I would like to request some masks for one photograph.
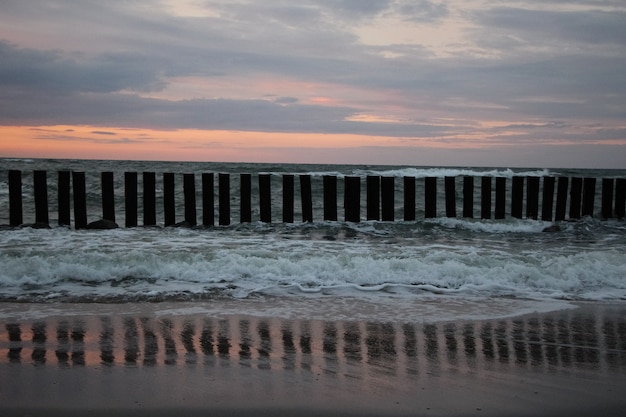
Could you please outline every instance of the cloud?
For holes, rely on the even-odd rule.
[[[108,131],[92,131],[89,133],[99,135],[106,135],[113,136],[117,135],[117,133]]]
[[[498,7],[474,13],[474,21],[482,27],[487,27],[510,36],[515,35],[526,46],[554,45],[569,46],[579,43],[590,45],[609,44],[621,46],[622,51],[626,41],[626,11],[581,10],[580,11],[534,9],[507,7]],[[499,33],[491,33],[493,37]]]
[[[395,6],[395,12],[401,15],[404,19],[418,23],[433,22],[437,21],[449,15],[449,10],[446,4],[442,2],[436,2],[421,0],[419,1],[412,1],[398,2]]]
[[[293,104],[298,102],[299,101],[298,98],[292,97],[278,97],[273,100],[275,103],[282,104]]]
[[[548,123],[539,123],[535,124],[527,123],[511,124],[500,127],[499,129],[503,130],[516,129],[524,129],[524,130],[528,129],[535,130],[533,129],[556,128],[561,129],[565,128],[569,128],[572,126],[566,123],[560,122],[550,122]]]
[[[577,1],[517,2],[513,8],[480,1],[343,0],[273,1],[202,1],[189,13],[177,1],[151,3],[121,1],[31,1],[4,4],[0,23],[4,40],[0,40],[0,123],[28,125],[80,124],[105,127],[91,134],[105,136],[106,127],[166,129],[214,129],[273,132],[347,133],[410,138],[428,136],[460,144],[468,137],[486,135],[505,144],[508,135],[542,143],[550,138],[581,141],[620,136],[626,115],[626,6],[620,1]],[[193,79],[201,88],[190,87],[178,96],[170,95],[178,79]],[[365,43],[360,34],[364,26],[376,28],[382,37],[375,42]],[[605,130],[589,127],[592,122],[605,126]],[[483,128],[496,121],[500,128]]]
[[[339,16],[349,19],[355,19],[372,18],[389,9],[394,2],[390,0],[318,0],[314,3],[324,6],[327,11]]]
[[[382,123],[361,123],[346,120],[357,113],[357,109],[345,107],[331,107],[297,104],[286,106],[279,102],[267,100],[247,100],[205,99],[174,101],[143,98],[128,94],[81,94],[79,95],[57,97],[53,100],[34,103],[29,100],[23,100],[29,104],[28,113],[19,107],[14,107],[0,114],[0,124],[8,125],[18,123],[25,125],[55,125],[59,119],[64,120],[64,124],[80,124],[137,128],[166,129],[186,128],[191,129],[228,130],[273,132],[332,133],[347,133],[388,136],[424,134],[431,134],[435,131],[442,132],[446,127],[425,124],[403,123],[396,124]],[[102,135],[104,132],[91,132]]]
[[[38,140],[49,141],[60,141],[79,142],[93,144],[117,145],[132,144],[145,144],[150,143],[154,145],[157,141],[152,140],[150,141],[127,138],[129,137],[110,139],[105,139],[93,137],[68,135],[52,132],[38,134],[34,138]]]
[[[122,90],[139,91],[157,91],[163,88],[165,84],[160,80],[154,65],[148,63],[153,60],[140,56],[120,53],[112,53],[89,58],[79,59],[68,57],[60,51],[43,51],[16,47],[6,42],[0,41],[0,86],[21,87],[47,90],[59,93],[69,93],[77,91],[88,92],[114,92]]]

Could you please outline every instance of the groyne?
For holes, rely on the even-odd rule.
[[[438,204],[444,203],[446,217],[474,218],[489,219],[521,218],[549,221],[577,220],[584,216],[623,219],[625,210],[626,178],[596,178],[536,176],[492,177],[428,177],[348,176],[342,177],[326,175],[314,184],[322,190],[314,190],[311,174],[282,174],[278,188],[272,174],[243,173],[238,175],[223,173],[184,174],[145,172],[125,172],[123,179],[124,222],[126,227],[165,225],[211,226],[231,224],[233,203],[238,203],[239,223],[280,221],[284,223],[344,220],[348,222],[373,221],[414,221],[418,214],[424,218],[438,217]],[[85,172],[60,171],[52,175],[46,171],[38,170],[32,174],[35,225],[42,228],[50,225],[49,199],[55,198],[59,226],[73,226],[77,229],[88,228],[88,193],[98,188],[98,184],[87,184]],[[18,227],[24,225],[23,172],[11,169],[8,173],[9,203],[9,226]],[[116,190],[113,171],[99,174],[102,214],[99,226],[116,223]],[[179,205],[176,183],[182,175],[184,220],[179,221],[176,210]],[[323,206],[323,216],[314,219],[314,206]],[[163,204],[162,219],[157,219],[157,200]],[[56,196],[50,196],[50,181],[56,181]],[[301,219],[295,219],[297,201]],[[600,210],[596,210],[598,198]],[[282,213],[277,219],[275,212]],[[403,214],[398,215],[400,206]]]

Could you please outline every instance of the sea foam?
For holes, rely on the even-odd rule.
[[[328,236],[329,228],[322,229],[318,235],[295,228],[259,233],[248,230],[225,229],[212,231],[168,229],[124,229],[109,231],[77,231],[60,228],[45,231],[25,229],[0,233],[2,241],[0,283],[0,296],[4,299],[55,299],[72,298],[107,299],[177,297],[201,297],[213,294],[242,298],[260,294],[330,293],[347,290],[352,294],[369,293],[445,294],[450,295],[531,298],[535,299],[626,300],[626,258],[620,247],[607,247],[582,240],[563,247],[559,240],[550,240],[537,231],[539,227],[514,224],[505,230],[479,229],[473,232],[474,223],[438,220],[434,223],[444,231],[425,228],[401,238],[368,232]],[[360,225],[365,231],[372,225]]]

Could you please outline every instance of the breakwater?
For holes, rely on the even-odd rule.
[[[87,183],[85,172],[59,170],[55,175],[40,169],[32,172],[35,225],[42,228],[50,225],[50,197],[56,198],[54,206],[58,212],[58,225],[71,227],[72,219],[76,230],[89,227],[87,194],[95,189],[100,188],[102,211],[101,220],[94,226],[105,227],[116,222],[116,212],[123,204],[125,227],[165,225],[210,226],[231,224],[233,203],[237,204],[240,224],[255,221],[270,223],[277,220],[275,213],[280,211],[280,220],[286,224],[301,220],[295,218],[297,202],[302,222],[331,221],[344,220],[348,222],[370,221],[414,221],[418,213],[425,218],[438,217],[438,205],[444,204],[446,217],[475,218],[488,219],[523,218],[547,221],[575,220],[585,216],[623,219],[625,210],[626,178],[606,178],[515,176],[511,178],[481,176],[439,177],[344,176],[324,175],[321,181],[312,181],[311,175],[282,174],[279,178],[272,174],[192,173],[183,174],[146,172],[125,172],[123,176],[123,199],[120,205],[113,171],[100,173],[100,184]],[[9,193],[9,224],[15,228],[24,224],[23,172],[11,169],[7,174]],[[176,186],[182,178],[182,205],[177,199]],[[323,215],[314,219],[314,205],[323,207]],[[157,219],[157,201],[163,205],[163,219]],[[49,185],[54,181],[57,195],[50,196]],[[182,206],[184,213],[181,222],[177,208]],[[313,197],[322,195],[322,201],[315,201]],[[601,209],[595,210],[599,199]],[[322,190],[313,190],[320,185]]]

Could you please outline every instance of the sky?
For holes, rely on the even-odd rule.
[[[120,159],[148,160],[471,166],[609,168],[626,169],[626,0],[459,1],[401,0],[0,0],[0,157]]]

